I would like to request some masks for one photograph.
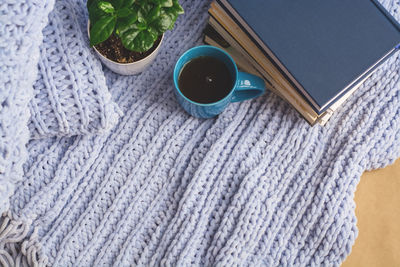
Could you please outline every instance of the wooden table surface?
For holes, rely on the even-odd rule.
[[[358,236],[350,254],[342,265],[342,267],[350,267],[357,266],[364,267],[375,266],[394,267],[400,266],[400,158],[394,164],[386,167],[386,168],[364,173],[358,186],[355,195],[357,223],[359,231]]]

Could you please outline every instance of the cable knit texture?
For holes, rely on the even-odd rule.
[[[202,120],[191,117],[180,108],[173,94],[172,70],[177,58],[187,49],[201,43],[201,33],[208,18],[209,1],[182,0],[185,14],[178,19],[175,30],[166,33],[164,42],[156,60],[148,70],[137,76],[119,76],[106,70],[104,74],[113,98],[125,114],[108,134],[96,136],[85,135],[70,137],[33,140],[28,144],[29,158],[24,166],[25,178],[11,199],[11,212],[17,216],[31,222],[51,266],[94,266],[163,265],[230,266],[234,265],[299,266],[339,265],[349,253],[357,235],[354,193],[363,170],[384,167],[400,155],[400,55],[396,54],[376,71],[331,119],[325,127],[311,127],[286,103],[272,93],[251,101],[231,104],[221,115],[214,119]],[[399,21],[399,1],[387,0],[382,2]],[[69,1],[78,11],[84,3],[77,1]]]
[[[90,134],[106,132],[118,122],[118,108],[111,99],[102,70],[101,64],[90,47],[86,29],[87,23],[87,18],[85,6],[77,6],[74,1],[65,0],[63,1],[56,1],[54,9],[49,16],[49,23],[43,31],[44,39],[40,49],[39,73],[34,86],[34,97],[29,105],[31,116],[29,123],[31,138],[39,138],[55,136],[70,136],[80,134]]]
[[[1,0],[0,5],[0,125],[0,214],[7,210],[9,206],[9,198],[14,190],[15,183],[22,179],[23,171],[22,166],[27,157],[26,144],[29,138],[29,133],[27,125],[30,116],[28,105],[33,95],[33,89],[32,85],[37,73],[37,65],[39,57],[39,46],[42,42],[42,29],[46,26],[49,13],[53,7],[54,0],[32,0],[28,1],[16,0]]]

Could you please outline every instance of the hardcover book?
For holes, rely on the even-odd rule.
[[[234,41],[274,80],[278,90],[285,88],[286,93],[290,92],[299,102],[302,97],[303,106],[308,105],[313,111],[308,121],[313,121],[327,111],[332,112],[357,89],[361,82],[370,76],[377,67],[398,50],[400,41],[400,27],[398,23],[377,1],[355,0],[350,1],[332,0],[328,1],[306,0],[301,1],[279,0],[251,0],[247,1],[233,0],[218,0],[212,4],[210,11],[211,16],[210,23],[225,39],[231,38],[230,46]]]

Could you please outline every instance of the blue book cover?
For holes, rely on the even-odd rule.
[[[216,0],[234,18],[237,23],[259,46],[300,93],[304,95],[317,112],[321,113],[375,69],[399,48],[400,40],[400,25],[377,1],[369,0],[331,0],[327,1],[311,0],[294,1],[290,0]]]

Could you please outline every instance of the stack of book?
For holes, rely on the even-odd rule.
[[[324,125],[332,115],[382,63],[400,48],[400,24],[375,0],[354,0],[350,1],[334,0],[325,1],[315,0],[294,1],[290,0],[217,0],[211,3],[209,24],[205,31],[205,42],[223,49],[230,53],[241,69],[264,78],[268,87],[289,103],[312,125],[317,123]]]

